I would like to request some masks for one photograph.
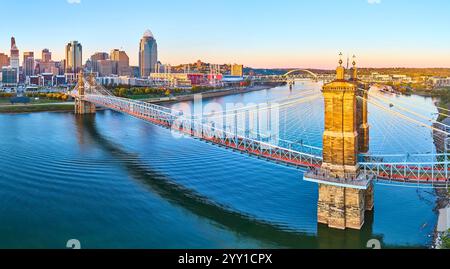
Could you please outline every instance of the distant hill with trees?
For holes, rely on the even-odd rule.
[[[359,74],[364,75],[369,75],[373,73],[386,74],[394,75],[395,74],[402,75],[406,75],[412,77],[428,76],[441,77],[450,77],[450,68],[358,68]],[[283,69],[264,69],[250,68],[248,67],[243,69],[245,74],[250,74],[251,72],[256,75],[282,75],[295,68]],[[305,68],[317,74],[334,74],[335,70]]]

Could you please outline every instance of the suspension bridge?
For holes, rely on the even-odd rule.
[[[435,136],[444,139],[450,136],[450,127],[426,115],[420,114],[408,108],[408,104],[394,103],[381,95],[374,94],[358,80],[355,63],[352,70],[353,74],[350,80],[345,80],[342,59],[337,70],[336,80],[324,86],[322,92],[315,90],[306,91],[286,99],[272,100],[264,104],[243,107],[230,110],[196,115],[161,106],[140,101],[117,97],[97,83],[93,77],[86,77],[80,72],[78,83],[70,93],[75,99],[75,114],[95,113],[97,106],[120,112],[210,144],[241,152],[276,163],[306,169],[305,180],[319,183],[318,221],[334,228],[343,229],[347,228],[360,229],[364,222],[364,212],[373,209],[373,181],[394,186],[437,188],[449,187],[450,170],[448,152],[420,154],[386,154],[378,155],[369,153],[369,131],[367,107],[370,105],[392,115],[396,118],[427,129]],[[280,110],[308,103],[323,98],[325,105],[325,125],[323,137],[323,148],[308,145],[303,142],[283,140],[275,134],[262,134],[259,130],[263,114],[268,126]],[[449,116],[448,110],[440,110],[441,116]]]

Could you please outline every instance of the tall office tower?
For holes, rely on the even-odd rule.
[[[109,54],[105,52],[97,52],[90,57],[90,58],[92,62],[102,60],[108,60],[109,58]]]
[[[112,50],[110,55],[110,59],[117,62],[117,75],[122,76],[131,76],[131,71],[129,63],[129,58],[125,51],[117,50],[119,49],[116,49]]]
[[[65,71],[66,61],[65,59],[62,60],[58,62],[55,62],[55,66],[58,70],[59,75],[64,75]]]
[[[24,52],[23,57],[23,72],[25,77],[29,76],[33,76],[34,74],[35,63],[34,56],[34,52]]]
[[[151,31],[147,30],[142,38],[140,42],[139,59],[140,74],[142,78],[148,77],[151,73],[155,72],[155,68],[158,61],[157,48],[157,43]]]
[[[1,83],[4,85],[2,86],[11,87],[16,87],[18,82],[17,75],[17,71],[15,68],[9,67],[3,67],[1,70],[1,78],[2,76]]]
[[[10,60],[10,67],[16,70],[17,77],[17,81],[19,80],[20,62],[20,58],[19,51],[16,45],[16,42],[14,37],[12,37],[11,40]]]
[[[41,61],[45,63],[48,63],[52,61],[52,53],[48,50],[50,49],[44,49],[43,48],[42,53]]]
[[[76,41],[72,41],[66,45],[66,65],[65,67],[66,73],[77,73],[82,70],[82,45]]]
[[[106,77],[117,74],[117,62],[109,59],[105,60],[101,60],[97,61],[98,73],[100,77]]]
[[[41,60],[39,64],[40,69],[40,73],[51,73],[55,75],[57,75],[59,74],[59,70],[56,66],[56,64],[53,60],[52,62],[52,53],[48,50],[50,49],[43,49],[41,53]]]
[[[3,53],[0,53],[0,69],[5,66],[9,66],[10,64],[10,60],[9,56]]]
[[[91,70],[89,71],[95,72],[99,72],[99,61],[109,60],[109,54],[105,52],[97,52],[90,57],[91,65]]]

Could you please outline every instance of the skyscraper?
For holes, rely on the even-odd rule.
[[[3,86],[10,87],[16,87],[18,82],[17,76],[18,77],[16,69],[11,67],[4,67],[1,69],[2,73],[2,82]]]
[[[157,48],[157,43],[151,31],[147,30],[142,38],[140,42],[139,59],[139,63],[140,73],[141,77],[148,77],[151,73],[155,72],[155,68],[158,61]]]
[[[105,60],[109,59],[109,54],[105,52],[95,52],[97,53],[93,54],[90,58],[92,62],[101,60]]]
[[[25,76],[25,77],[34,75],[35,62],[34,57],[34,52],[24,52],[23,57],[23,72]]]
[[[110,59],[106,59],[108,60],[101,60],[97,61],[97,65],[98,71],[100,77],[105,77],[118,74],[117,73],[117,62]]]
[[[91,69],[88,71],[95,72],[99,72],[99,61],[108,60],[109,58],[109,54],[105,52],[97,52],[90,57],[91,65]]]
[[[10,58],[8,57],[9,56],[3,53],[0,53],[0,68],[4,67],[5,66],[9,66],[10,64]]]
[[[48,50],[50,49],[43,49],[42,51],[42,55],[41,60],[43,63],[47,63],[51,62],[52,58],[52,53]]]
[[[59,72],[59,68],[56,67],[56,64],[53,60],[52,62],[52,53],[48,50],[50,49],[43,49],[41,53],[41,60],[39,63],[39,73],[54,73],[52,74],[57,75],[61,72]]]
[[[32,57],[34,58],[34,52],[24,52],[23,55],[23,60],[24,62],[27,58]]]
[[[14,37],[12,37],[11,40],[10,60],[10,67],[16,70],[17,77],[17,81],[19,80],[20,62],[20,58],[19,51],[16,45],[16,42]]]
[[[111,51],[110,59],[117,62],[117,75],[122,76],[130,76],[131,74],[131,70],[129,64],[129,58],[125,51],[117,50],[119,49],[115,49]]]
[[[72,42],[67,44],[66,47],[66,68],[65,66],[66,73],[78,73],[82,68],[82,45],[76,41],[72,41]]]

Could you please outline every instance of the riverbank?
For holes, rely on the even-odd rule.
[[[0,108],[0,113],[9,114],[18,113],[22,113],[45,112],[69,112],[74,110],[74,104],[73,102],[69,102],[67,103],[52,103],[34,104],[12,105],[1,105]]]
[[[284,85],[282,83],[270,83],[272,84],[259,85],[242,88],[231,88],[215,90],[210,91],[201,93],[202,98],[210,98],[221,97],[229,95],[240,94],[257,91],[265,90]],[[193,101],[196,95],[197,94],[185,94],[187,95],[173,96],[174,97],[156,98],[146,99],[140,100],[146,102],[158,104],[165,103],[173,103],[180,102]]]
[[[435,223],[434,205],[428,202],[434,197],[427,192],[419,197],[414,189],[379,186],[377,190],[377,209],[368,216],[366,226],[360,231],[336,231],[316,224],[316,186],[302,180],[298,172],[288,167],[268,164],[189,139],[185,141],[172,137],[171,132],[120,113],[98,113],[95,118],[86,117],[81,121],[72,120],[72,113],[32,113],[21,116],[1,115],[3,152],[14,152],[0,155],[0,161],[3,202],[0,212],[3,217],[3,226],[12,228],[0,231],[0,247],[14,247],[65,246],[68,234],[83,234],[87,228],[90,232],[83,240],[85,247],[95,248],[134,247],[158,248],[183,246],[187,248],[232,246],[238,248],[260,247],[305,249],[326,248],[365,248],[368,239],[379,239],[383,246],[393,248],[424,248],[429,245],[434,227],[423,223]],[[311,106],[299,105],[293,113],[286,113],[286,126],[297,127],[301,117],[309,117],[300,128],[286,128],[286,137],[303,137],[303,130],[310,130],[308,136],[315,139],[312,146],[320,146],[321,129],[315,124],[323,120],[322,113],[310,113]],[[241,95],[231,95],[223,100],[205,99],[204,106],[214,102],[241,103],[259,103],[270,95],[282,100],[296,93],[312,89],[320,90],[320,86],[297,83],[292,93],[288,86]],[[406,150],[424,152],[431,147],[432,142],[418,135],[406,135],[408,143],[401,139],[408,123],[398,121],[399,128],[392,128],[392,135],[400,140],[373,139],[373,147],[390,149],[404,142]],[[375,109],[370,116],[376,122],[394,121],[394,116]],[[430,100],[416,102],[417,109],[431,104]],[[35,237],[30,238],[29,233],[42,235],[38,246]],[[25,204],[28,210],[7,210]],[[409,205],[404,209],[395,209],[391,205]],[[129,222],[130,216],[139,218],[139,222]],[[78,197],[80,201],[74,204],[69,197]],[[15,199],[5,199],[21,196],[20,203]],[[131,203],[139,205],[135,207],[125,206]],[[407,97],[399,101],[407,102]],[[118,198],[117,190],[122,191]]]
[[[434,236],[433,244],[432,248],[439,249],[448,249],[450,246],[450,240],[449,236],[450,226],[450,190],[446,189],[436,189],[437,200],[436,205],[435,211],[437,212],[438,216],[438,222],[435,229]]]
[[[5,113],[5,114],[20,113],[49,112],[70,112],[74,110],[74,102],[67,102],[65,103],[46,103],[28,104],[14,105],[6,104],[0,105],[0,114]],[[207,91],[208,92],[201,93],[202,98],[211,98],[237,94],[241,94],[254,91],[267,90],[281,85],[282,87],[283,83],[270,83],[270,84],[251,86],[252,87],[236,88],[230,88]],[[156,98],[144,99],[139,100],[145,102],[158,104],[167,103],[171,103],[189,101],[193,101],[196,94],[187,94],[183,95],[169,97]]]

